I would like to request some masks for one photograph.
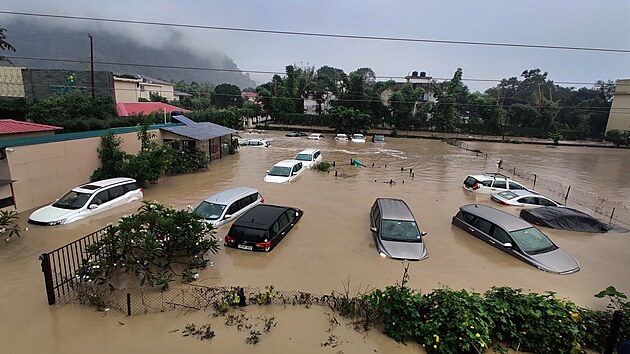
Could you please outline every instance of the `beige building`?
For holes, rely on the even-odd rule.
[[[144,76],[138,75],[134,79],[126,77],[114,76],[114,83],[115,99],[116,103],[130,103],[139,102],[140,99],[150,100],[151,94],[155,94],[164,97],[170,101],[180,98],[175,95],[174,86],[172,83]]]
[[[610,111],[606,131],[615,130],[630,131],[630,79],[621,79],[616,81],[616,88],[613,97],[612,105]]]

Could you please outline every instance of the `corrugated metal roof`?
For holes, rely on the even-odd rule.
[[[168,127],[162,127],[161,130],[182,136],[199,141],[207,140],[218,137],[236,133],[238,131],[209,122],[204,122],[196,123],[191,121],[192,124],[181,125]]]
[[[174,115],[173,117],[172,115],[172,120],[175,120],[180,123],[187,125],[193,125],[198,123],[194,121],[183,115]]]
[[[40,124],[22,121],[18,121],[11,119],[0,119],[0,135],[7,134],[14,134],[25,133],[38,132],[51,131],[63,129],[62,127]]]
[[[14,139],[0,140],[0,148],[24,146],[40,144],[63,141],[73,140],[104,136],[109,130],[98,130],[96,131],[90,131],[60,134]],[[115,134],[123,134],[137,131],[138,127],[122,127],[118,128],[112,128]],[[166,124],[155,124],[150,126],[149,130],[159,129],[165,127],[175,126],[177,124],[171,123]]]

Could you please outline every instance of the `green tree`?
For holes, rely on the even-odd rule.
[[[463,89],[462,78],[463,73],[461,68],[458,68],[455,73],[452,80],[439,84],[434,85],[435,90],[434,95],[437,101],[432,112],[432,120],[436,127],[440,129],[444,133],[448,130],[452,130],[458,121],[460,116],[457,106],[457,100]]]
[[[341,106],[337,106],[332,108],[326,113],[330,118],[330,122],[332,123],[331,128],[334,128],[338,132],[366,132],[371,126],[371,120],[369,115],[360,111],[360,110],[352,108],[348,108]]]
[[[412,85],[407,83],[402,86],[400,90],[392,94],[389,100],[389,104],[391,112],[391,119],[390,124],[397,129],[408,129],[413,123],[413,115],[417,102],[423,94],[423,89],[414,89]]]
[[[127,155],[120,147],[122,140],[110,129],[106,134],[101,137],[101,146],[97,150],[99,158],[101,162],[101,166],[94,171],[90,178],[91,181],[95,181],[123,176],[123,171],[125,162]]]
[[[242,107],[243,101],[241,95],[241,91],[238,86],[231,84],[224,83],[219,85],[215,88],[214,93],[211,100],[214,105],[219,108],[226,108],[230,106],[238,107]]]
[[[0,28],[0,49],[3,50],[9,50],[14,52],[17,50],[10,43],[6,41],[7,37],[6,36],[5,31],[8,31],[4,28]],[[0,62],[4,61],[9,63],[12,64],[11,60],[5,56],[0,54]]]

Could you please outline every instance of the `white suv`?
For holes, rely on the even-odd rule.
[[[32,213],[29,218],[28,222],[35,225],[50,226],[65,224],[79,220],[94,214],[102,212],[143,198],[143,194],[142,189],[134,179],[128,178],[114,178],[92,182],[75,188],[68,192],[52,204],[41,208]]]
[[[282,183],[289,182],[293,180],[299,176],[305,169],[302,161],[294,160],[284,160],[277,163],[268,171],[266,175],[263,179],[265,182]]]
[[[322,161],[323,158],[319,149],[306,149],[299,152],[294,158],[294,160],[303,161],[303,166],[310,169],[313,166]]]
[[[463,183],[463,188],[474,193],[489,194],[511,190],[528,190],[528,188],[504,175],[499,173],[485,173],[482,175],[469,175]]]
[[[199,204],[193,211],[202,217],[206,223],[212,224],[215,228],[237,218],[239,216],[255,206],[264,202],[264,198],[256,189],[248,187],[237,187],[228,189],[209,197]]]

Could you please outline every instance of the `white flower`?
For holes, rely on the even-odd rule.
[[[24,231],[28,231],[29,228],[27,226],[24,230]]]
[[[0,229],[0,233],[4,233],[6,231],[6,227],[5,229],[4,227]]]
[[[197,272],[194,276],[195,280],[196,279],[200,276],[199,275]]]

